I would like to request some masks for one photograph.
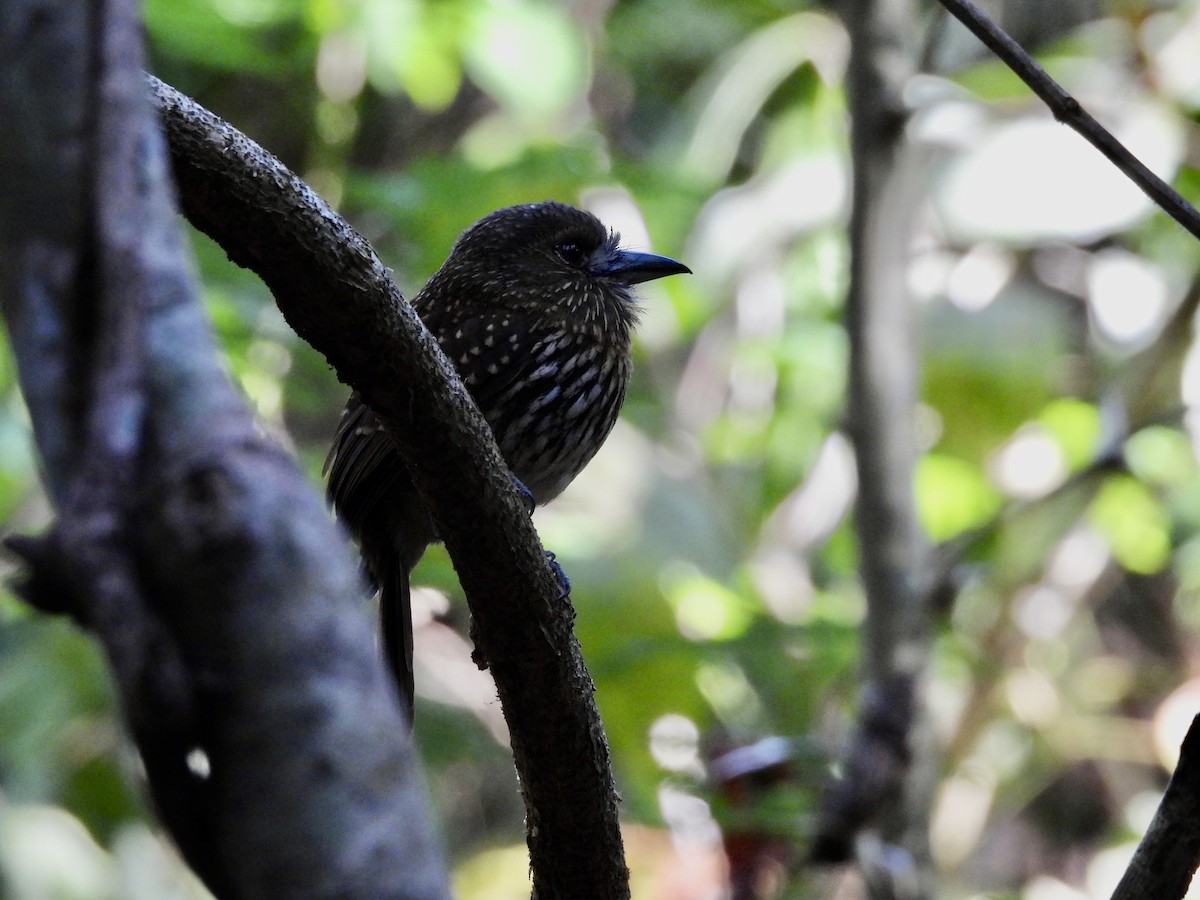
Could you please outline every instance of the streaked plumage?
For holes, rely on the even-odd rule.
[[[547,202],[501,209],[479,221],[460,236],[445,263],[413,300],[413,305],[473,395],[513,473],[539,505],[556,497],[594,456],[615,423],[629,381],[631,334],[638,318],[632,285],[689,269],[665,257],[620,250],[617,234],[608,232],[595,216],[560,203]],[[387,434],[356,392],[348,401],[326,462],[329,500],[360,544],[365,563],[379,589],[384,649],[412,719],[412,638],[408,575],[437,533]]]

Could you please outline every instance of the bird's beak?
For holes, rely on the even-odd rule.
[[[599,273],[629,285],[637,284],[675,274],[692,273],[689,268],[676,260],[663,256],[625,250],[617,250],[602,261],[598,269]]]

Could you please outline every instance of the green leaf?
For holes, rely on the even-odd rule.
[[[1165,508],[1153,494],[1140,482],[1130,476],[1116,476],[1107,480],[1093,501],[1089,513],[1089,521],[1104,535],[1115,558],[1126,568],[1136,573],[1147,574],[1159,571],[1167,562],[1170,554],[1169,523]]]
[[[466,64],[474,80],[511,112],[521,118],[539,121],[558,115],[583,97],[589,79],[588,48],[567,10],[560,6],[541,3],[510,3],[502,6],[488,5],[481,8],[476,16],[464,51]]]
[[[1001,502],[999,494],[989,483],[981,468],[963,459],[942,453],[930,453],[919,461],[915,475],[915,491],[920,521],[933,540],[940,542],[987,522],[998,510]]]

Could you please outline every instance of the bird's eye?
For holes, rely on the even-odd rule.
[[[563,243],[555,246],[555,251],[559,258],[569,265],[575,267],[581,267],[587,262],[587,255],[583,249],[576,243]]]

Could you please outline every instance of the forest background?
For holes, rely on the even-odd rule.
[[[552,197],[589,206],[635,245],[685,260],[696,275],[646,286],[634,384],[623,420],[597,460],[562,499],[536,515],[540,533],[572,578],[577,627],[615,759],[635,897],[702,897],[725,879],[725,846],[752,844],[763,893],[785,884],[797,896],[856,896],[853,869],[800,867],[819,828],[823,789],[852,736],[870,651],[853,511],[857,484],[845,410],[852,332],[844,317],[852,248],[847,230],[852,184],[846,85],[850,35],[829,7],[757,2],[592,2],[153,0],[145,7],[151,71],[225,118],[284,160],[367,237],[411,296],[464,227],[496,207]],[[919,452],[911,489],[928,552],[916,573],[939,601],[924,668],[924,741],[935,750],[929,837],[943,897],[1106,898],[1148,822],[1200,695],[1194,676],[1200,609],[1200,494],[1192,406],[1200,395],[1200,360],[1190,346],[1198,245],[1042,106],[1014,76],[935,6],[908,21],[904,111],[890,277],[908,290],[918,337],[897,332],[893,349],[920,366],[919,404],[891,412],[914,423]],[[13,898],[203,897],[150,826],[99,652],[73,625],[0,594],[0,885]],[[461,898],[527,895],[520,801],[497,705],[469,659],[465,610],[447,556],[435,550],[421,564],[417,742]],[[1195,119],[1200,106],[1200,13],[1194,4],[1008,3],[989,8],[1090,111],[1193,202],[1200,196]],[[199,235],[193,241],[208,306],[239,384],[265,426],[296,453],[319,490],[320,466],[345,393],[321,358],[290,332],[263,285]],[[49,518],[11,358],[0,363],[0,513],[10,531],[38,530]]]

